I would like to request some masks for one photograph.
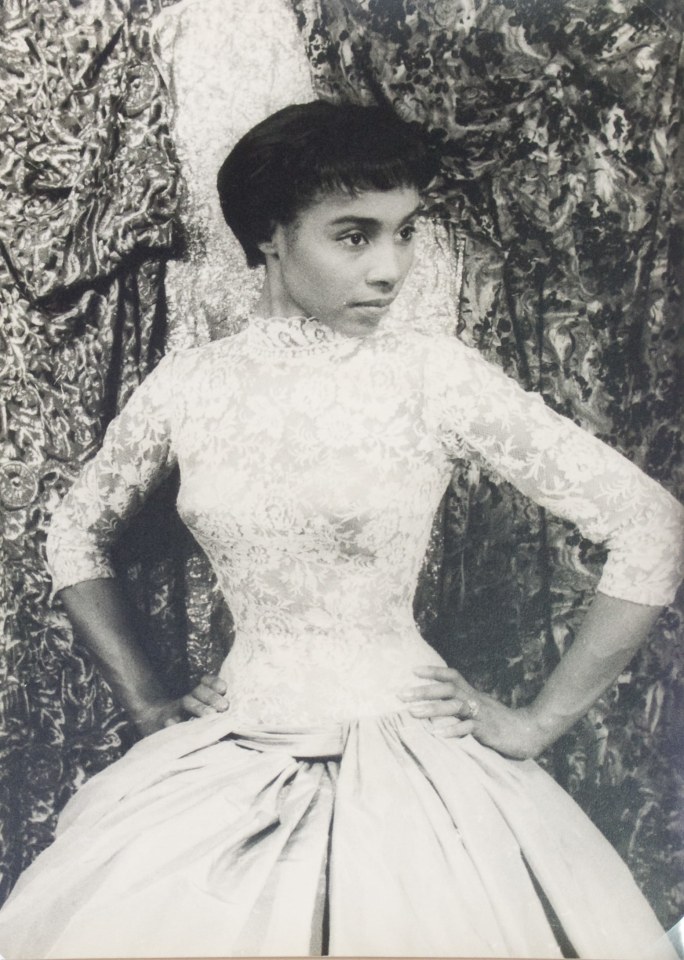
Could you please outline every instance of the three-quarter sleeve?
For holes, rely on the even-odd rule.
[[[174,386],[174,356],[163,359],[134,392],[122,411],[109,425],[100,450],[85,467],[55,512],[49,529],[46,548],[48,565],[53,581],[53,594],[66,587],[83,581],[115,576],[110,552],[124,523],[137,512],[146,497],[170,472],[175,462],[172,446],[171,427]]]
[[[684,508],[663,488],[623,456],[569,420],[547,407],[538,395],[524,391],[515,381],[455,338],[445,336],[429,350],[425,373],[428,422],[449,457],[475,459],[492,473],[509,482],[541,506],[574,523],[589,540],[606,545],[609,551],[598,589],[609,596],[649,605],[670,604],[684,575]]]

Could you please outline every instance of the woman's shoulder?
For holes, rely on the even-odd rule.
[[[429,369],[434,368],[435,372],[445,369],[452,369],[456,366],[484,365],[494,367],[477,349],[465,343],[456,333],[424,331],[419,329],[407,330],[387,330],[386,338],[392,349],[411,357],[413,364],[420,361]]]
[[[175,378],[203,378],[216,364],[225,362],[239,347],[243,334],[242,332],[202,344],[172,349],[166,353],[156,369],[166,369]]]

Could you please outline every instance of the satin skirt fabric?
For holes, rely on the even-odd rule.
[[[430,723],[403,712],[300,730],[232,729],[230,715],[220,714],[171,727],[140,742],[124,758],[88,782],[63,810],[56,842],[26,871],[0,916],[0,952],[9,960],[32,958],[347,955],[553,958],[563,956],[549,919],[553,912],[578,957],[671,960],[675,957],[655,917],[620,858],[574,802],[535,762],[509,760],[473,740],[437,737]]]

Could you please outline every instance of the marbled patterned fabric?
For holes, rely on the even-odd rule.
[[[677,366],[681,351],[678,291],[681,287],[677,120],[682,107],[675,80],[683,27],[677,0],[645,4],[630,0],[549,5],[533,0],[492,0],[488,2],[293,0],[318,92],[326,97],[391,98],[399,110],[427,121],[451,157],[436,212],[467,236],[467,268],[459,334],[559,409],[611,442],[676,493],[681,452]],[[57,612],[48,611],[43,546],[49,514],[81,465],[97,447],[103,427],[160,353],[164,313],[157,256],[170,242],[175,164],[166,130],[171,62],[149,44],[148,23],[161,12],[157,1],[73,4],[60,0],[6,0],[0,13],[1,117],[4,152],[0,181],[3,196],[0,419],[4,632],[0,807],[5,825],[0,862],[4,892],[51,835],[55,812],[78,783],[121,753],[124,722]],[[458,472],[438,518],[415,607],[424,632],[473,680],[515,702],[531,696],[568,642],[588,599],[582,570],[598,570],[596,553],[577,533],[473,470]],[[682,619],[675,607],[662,619],[650,645],[580,727],[545,760],[622,852],[666,925],[681,916],[679,728],[682,692],[677,647]],[[153,649],[176,685],[221,662],[231,618],[207,585],[208,568],[184,540],[169,547],[140,535],[127,545],[132,590],[153,624]],[[197,320],[181,316],[173,334],[178,345],[196,342]],[[143,157],[153,160],[153,178],[135,165]],[[150,513],[147,530],[167,529]],[[130,91],[134,109],[127,114],[123,89]]]
[[[76,646],[63,614],[49,606],[49,580],[44,561],[45,530],[51,514],[83,463],[99,445],[103,427],[159,357],[164,335],[159,296],[163,273],[158,254],[171,244],[178,168],[167,128],[165,91],[151,57],[149,23],[157,4],[114,2],[69,3],[65,0],[9,0],[0,11],[0,122],[3,143],[0,176],[0,510],[3,555],[0,594],[3,611],[0,712],[2,722],[0,804],[3,825],[0,858],[0,890],[4,897],[22,867],[51,839],[56,810],[89,773],[112,761],[130,741],[120,712]]]

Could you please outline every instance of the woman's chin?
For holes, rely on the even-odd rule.
[[[364,307],[356,308],[346,316],[336,321],[333,325],[337,331],[348,336],[362,336],[372,334],[389,311],[389,306],[377,307]]]

